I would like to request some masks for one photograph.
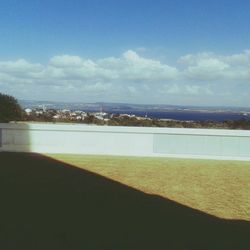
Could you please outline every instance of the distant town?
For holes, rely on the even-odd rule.
[[[43,106],[34,108],[25,108],[24,111],[26,116],[26,120],[36,121],[61,122],[76,122],[91,123],[102,124],[109,123],[111,120],[116,119],[132,119],[130,118],[137,120],[153,120],[150,118],[146,115],[143,117],[137,116],[133,114],[128,114],[124,113],[120,114],[114,113],[110,113],[104,112],[101,110],[98,112],[87,112],[79,110],[59,109],[55,109],[47,108],[44,104]]]
[[[25,121],[39,122],[68,123],[79,123],[114,126],[136,126],[159,127],[201,128],[235,129],[250,129],[250,109],[246,108],[207,108],[188,107],[161,105],[156,106],[148,105],[120,104],[101,103],[89,104],[84,104],[74,103],[70,104],[60,103],[47,103],[27,101],[22,101],[21,104],[23,108]],[[162,117],[166,114],[179,115],[177,119],[166,117]]]

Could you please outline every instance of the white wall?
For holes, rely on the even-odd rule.
[[[50,153],[94,154],[121,155],[148,156],[166,156],[192,158],[223,159],[246,160],[250,160],[250,131],[236,130],[195,129],[169,128],[122,127],[67,124],[27,123],[19,123],[17,124],[0,124],[0,151],[16,151],[27,152]]]

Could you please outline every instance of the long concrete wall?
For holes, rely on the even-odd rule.
[[[250,131],[236,130],[195,129],[169,128],[122,127],[67,124],[26,123],[19,123],[17,124],[0,124],[0,151],[38,152],[39,153],[59,153],[82,154],[126,155],[137,156],[163,156],[193,158],[218,159],[243,160],[250,160]]]

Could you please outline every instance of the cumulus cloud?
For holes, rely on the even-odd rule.
[[[202,86],[196,85],[191,85],[187,84],[183,85],[179,84],[180,85],[175,84],[171,84],[169,85],[164,85],[161,91],[160,92],[173,95],[188,95],[192,96],[197,95],[205,96],[209,95],[213,95],[213,93],[209,86],[205,86],[201,85]]]
[[[4,61],[0,62],[1,73],[2,72],[23,72],[27,73],[27,71],[36,71],[36,72],[42,69],[42,65],[40,64],[34,64],[30,63],[23,59],[20,59],[16,61]]]
[[[133,86],[128,86],[128,88],[129,92],[133,94],[136,93],[136,88]]]
[[[171,85],[169,86],[170,85],[165,85],[164,88],[166,93],[169,94],[180,94],[181,90],[179,86],[176,84]]]
[[[195,54],[189,54],[184,56],[180,58],[178,62],[183,65],[184,65],[184,69],[182,73],[185,78],[196,80],[210,81],[211,80],[234,81],[250,80],[250,50],[247,50],[241,53],[230,55],[218,55],[210,52],[206,52]]]
[[[119,57],[113,57],[96,60],[86,59],[78,56],[66,55],[58,55],[51,58],[47,64],[31,63],[22,58],[15,61],[0,61],[0,83],[8,86],[8,90],[12,89],[15,94],[19,87],[24,88],[32,93],[39,92],[45,97],[48,93],[57,95],[68,92],[73,93],[76,89],[84,95],[93,95],[97,92],[105,92],[109,91],[116,96],[122,96],[124,89],[126,93],[135,93],[137,87],[133,85],[153,84],[163,81],[168,81],[176,79],[178,75],[178,70],[174,67],[162,63],[156,60],[148,59],[140,56],[132,50],[128,50]],[[31,98],[35,97],[31,94]]]
[[[230,67],[229,65],[215,58],[210,58],[208,59],[204,59],[200,60],[193,66],[189,66],[184,72],[188,78],[203,80],[208,81],[206,80],[220,79],[224,77]]]
[[[166,96],[201,96],[222,95],[223,91],[227,88],[229,92],[243,95],[242,86],[248,86],[250,79],[250,50],[246,50],[241,53],[230,55],[220,55],[210,52],[206,52],[195,54],[190,54],[182,56],[175,65],[169,65],[158,60],[141,56],[139,48],[137,51],[129,50],[125,52],[119,57],[111,57],[94,60],[74,55],[57,55],[50,58],[47,64],[35,63],[29,62],[24,59],[20,59],[13,61],[0,61],[0,81],[1,91],[7,90],[11,92],[20,98],[22,93],[27,93],[24,97],[30,99],[49,96],[57,97],[57,99],[65,100],[69,96],[77,98],[83,97],[89,101],[100,101],[90,98],[98,95],[103,97],[105,101],[121,100],[126,101],[126,98],[133,96],[142,100],[146,103],[153,93],[159,93],[152,102],[158,102],[165,100]],[[241,88],[237,87],[241,83]],[[180,102],[181,98],[176,100]]]
[[[186,67],[183,72],[184,76],[191,79],[208,81],[207,80],[219,79],[224,78],[228,70],[230,70],[230,65],[222,60],[222,59],[215,56],[214,54],[210,53],[200,53],[202,54],[192,55],[187,55],[180,58],[179,62],[184,64],[187,65],[187,69]]]
[[[60,67],[58,68],[65,67],[81,67],[83,63],[83,60],[78,56],[63,55],[59,56],[55,56],[50,59],[50,64],[56,67]]]
[[[122,73],[121,71],[122,76],[126,77],[130,79],[141,80],[151,80],[149,81],[156,80],[162,80],[160,81],[168,80],[172,80],[177,78],[178,76],[178,70],[174,67],[169,66],[158,61],[144,58],[139,56],[136,52],[129,50],[123,54],[123,58],[125,62],[125,68],[124,66]]]
[[[164,64],[159,61],[145,58],[140,56],[134,51],[128,49],[120,58],[116,58],[112,57],[104,59],[98,61],[98,65],[104,69],[109,70],[112,74],[113,78],[123,81],[125,80],[130,81],[138,81],[142,82],[149,81],[167,81],[176,79],[178,76],[178,72],[177,68]]]
[[[250,60],[250,50],[246,50],[243,52],[238,54],[234,54],[229,56],[224,56],[222,57],[224,61],[230,63],[230,64],[243,65],[248,64],[249,66]]]

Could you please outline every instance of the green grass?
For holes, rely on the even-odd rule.
[[[78,167],[101,175],[147,193],[159,195],[182,204],[221,218],[232,219],[240,219],[250,221],[250,162],[232,161],[199,160],[167,158],[135,157],[101,156],[66,155],[58,154],[49,156],[61,161],[71,164]]]
[[[42,250],[46,249],[61,250],[81,249],[92,250],[153,250],[162,250],[166,249],[177,250],[244,250],[249,249],[249,237],[250,227],[248,206],[249,202],[249,163],[181,160],[169,159],[94,156],[56,155],[49,157],[40,154],[0,152],[0,249],[13,250],[20,249],[31,250]],[[219,216],[220,212],[222,217],[241,218],[241,220],[222,219],[211,214]]]

